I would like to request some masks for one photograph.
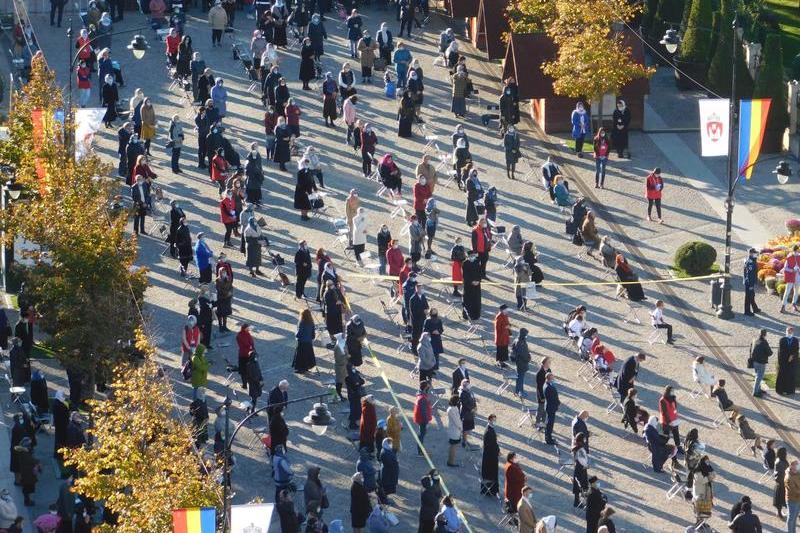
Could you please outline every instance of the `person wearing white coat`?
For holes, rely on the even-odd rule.
[[[710,395],[713,390],[714,385],[717,383],[717,379],[711,373],[704,364],[704,356],[698,356],[693,363],[692,371],[693,375],[693,379],[700,387],[707,386],[709,387],[709,391],[708,395]]]
[[[459,407],[459,397],[455,395],[451,397],[447,411],[448,424],[447,431],[449,442],[449,449],[447,465],[453,467],[461,466],[455,460],[458,446],[461,442],[463,427]]]
[[[367,240],[367,225],[365,212],[363,207],[359,207],[357,211],[356,215],[353,219],[353,232],[352,236],[353,250],[354,254],[359,265],[363,266],[361,255],[364,251]]]

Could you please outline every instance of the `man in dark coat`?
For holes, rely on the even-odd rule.
[[[545,357],[542,360],[536,375],[537,407],[535,422],[536,427],[540,430],[543,429],[541,425],[545,420],[545,405],[544,388],[547,374],[551,372],[550,367],[549,358]]]
[[[470,250],[466,260],[462,263],[463,285],[463,295],[462,299],[463,305],[463,315],[464,319],[477,320],[480,318],[481,308],[481,282],[480,263],[477,255],[474,251]]]
[[[755,379],[753,389],[753,396],[758,397],[762,396],[763,392],[761,388],[761,382],[765,373],[769,358],[773,353],[766,338],[767,329],[761,329],[759,337],[753,341],[751,345],[750,360],[755,373]]]
[[[83,430],[81,426],[81,421],[79,413],[77,411],[72,413],[69,424],[67,426],[65,446],[71,449],[76,449],[82,447],[86,444],[86,438]]]
[[[627,107],[625,101],[620,99],[618,102],[612,118],[613,122],[613,127],[611,133],[611,137],[613,148],[617,151],[618,157],[622,158],[625,154],[630,159],[630,152],[628,148],[628,131],[631,118],[631,112]]]
[[[414,289],[414,293],[409,300],[409,311],[412,328],[412,351],[416,356],[416,347],[422,332],[424,322],[426,318],[429,307],[428,301],[423,289],[422,285],[418,283]]]
[[[117,152],[119,157],[118,170],[118,176],[122,177],[127,179],[129,170],[127,155],[127,148],[133,134],[133,125],[129,122],[125,122],[122,127],[118,130],[118,148]]]
[[[288,439],[289,429],[283,417],[284,405],[280,405],[274,408],[272,416],[269,422],[269,431],[271,438],[271,444],[273,448],[278,445],[282,445],[286,450],[286,444]]]
[[[345,333],[346,347],[349,358],[349,363],[356,367],[363,365],[363,359],[362,350],[363,342],[366,338],[366,329],[363,321],[358,314],[354,314],[346,325]]]
[[[19,319],[15,326],[14,335],[21,340],[21,346],[26,357],[30,358],[30,357],[34,343],[33,323],[31,317],[36,313],[31,305],[25,312],[21,312]],[[28,376],[28,381],[31,379]]]
[[[421,480],[422,487],[421,500],[419,516],[419,524],[418,533],[434,533],[435,518],[438,513],[441,506],[442,491],[437,470],[433,469],[425,476]]]
[[[18,468],[16,464],[16,457],[14,453],[14,449],[27,435],[28,431],[24,423],[22,415],[19,414],[14,416],[14,425],[12,426],[9,451],[10,463],[10,471],[16,473],[18,472]]]
[[[452,374],[452,380],[451,393],[456,394],[464,379],[469,380],[469,372],[466,366],[466,359],[458,359],[458,365]]]
[[[139,156],[145,154],[145,150],[143,144],[140,140],[138,135],[132,134],[127,144],[125,157],[127,165],[126,174],[125,172],[126,185],[131,183],[133,169]]]
[[[59,390],[55,394],[51,409],[52,411],[54,431],[54,457],[61,460],[61,454],[57,451],[66,445],[66,435],[69,422],[69,409],[63,392]]]
[[[263,379],[260,366],[254,351],[250,358],[247,360],[245,373],[247,377],[247,388],[252,404],[249,412],[255,412],[257,402],[263,392]]]
[[[496,416],[491,413],[488,418],[488,424],[483,436],[483,448],[481,468],[481,494],[492,496],[497,496],[499,491],[498,472],[499,472],[498,459],[500,452],[494,427]]]
[[[794,328],[790,326],[786,328],[786,336],[780,339],[778,353],[776,382],[775,389],[778,394],[785,395],[794,394],[796,387],[796,367],[797,369],[799,343],[797,338],[794,335]]]
[[[13,449],[16,456],[17,465],[20,483],[24,497],[24,504],[29,507],[36,504],[30,497],[34,493],[40,467],[39,462],[34,457],[32,451],[32,445],[30,439],[26,437]]]
[[[295,297],[297,300],[305,297],[304,293],[305,285],[312,273],[312,267],[313,263],[305,240],[301,240],[299,244],[298,250],[295,255],[294,260],[296,274]]]
[[[72,489],[74,482],[74,477],[71,475],[60,485],[56,504],[56,511],[62,522],[58,533],[72,533],[73,518],[75,513],[75,502],[76,496]]]
[[[744,314],[748,316],[752,316],[756,313],[760,313],[760,310],[755,301],[755,294],[757,283],[757,272],[758,268],[757,264],[758,252],[755,248],[750,248],[748,257],[745,261],[743,272],[743,280],[745,291]]]
[[[555,421],[556,414],[560,404],[559,395],[555,385],[554,376],[552,372],[546,375],[545,385],[543,389],[545,400],[546,423],[545,432],[545,443],[551,445],[556,444],[552,437],[552,433]]]
[[[188,264],[193,261],[193,246],[191,237],[191,233],[188,227],[185,223],[185,217],[180,220],[175,234],[176,248],[177,254],[180,264],[180,272],[181,276],[185,276]]]
[[[169,241],[169,252],[171,257],[175,258],[178,256],[176,235],[181,223],[181,219],[185,218],[185,214],[183,210],[179,205],[177,200],[172,200],[170,203],[171,207],[170,214]]]
[[[270,420],[276,411],[278,406],[285,406],[286,402],[288,402],[288,391],[289,385],[287,380],[281,380],[270,392],[268,398],[268,404],[269,408],[267,409],[268,417]]]
[[[589,489],[586,502],[586,518],[587,524],[586,529],[586,533],[596,533],[598,528],[598,523],[601,512],[606,505],[606,498],[602,493],[597,486],[598,477],[592,475],[589,479]]]
[[[640,363],[646,361],[646,355],[641,352],[627,358],[624,363],[618,377],[617,388],[621,399],[624,400],[627,396],[628,390],[634,386],[634,381],[638,373]]]
[[[584,437],[583,446],[587,453],[589,452],[589,435],[590,435],[586,421],[589,417],[588,411],[584,410],[575,416],[572,422],[572,433],[573,439],[579,434],[583,433]]]
[[[9,360],[10,372],[12,380],[13,387],[23,387],[31,381],[31,371],[30,360],[22,348],[21,341],[17,336],[12,339],[12,347],[9,354]]]

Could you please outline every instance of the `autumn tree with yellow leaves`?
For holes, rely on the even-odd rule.
[[[109,203],[120,185],[109,177],[111,168],[93,153],[76,162],[63,142],[63,125],[55,118],[62,108],[62,99],[53,74],[40,59],[33,59],[30,80],[15,97],[9,120],[10,140],[0,143],[0,163],[14,168],[17,183],[26,191],[24,197],[2,214],[7,235],[21,237],[37,245],[37,250],[28,254],[33,266],[22,269],[21,276],[26,283],[26,294],[41,315],[39,327],[50,336],[49,343],[61,363],[87,377],[89,393],[96,379],[102,381],[110,376],[117,362],[127,359],[130,351],[127,346],[141,320],[139,309],[147,283],[146,271],[135,267],[136,241],[125,235],[126,218],[109,215]],[[41,134],[38,142],[34,142],[33,113],[41,113]]]
[[[167,533],[172,531],[172,509],[197,507],[222,507],[222,487],[214,481],[216,472],[207,469],[193,445],[193,436],[189,427],[178,419],[174,410],[171,387],[155,362],[155,350],[141,331],[137,333],[136,347],[145,358],[137,364],[120,364],[116,370],[108,400],[90,400],[93,425],[88,431],[93,444],[85,448],[65,450],[65,464],[76,468],[82,475],[75,480],[74,491],[104,503],[117,516],[117,526],[100,526],[96,531],[123,533]]]

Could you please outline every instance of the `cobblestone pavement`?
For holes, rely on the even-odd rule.
[[[571,417],[585,408],[591,413],[591,473],[599,477],[620,531],[680,532],[692,519],[691,507],[678,499],[667,501],[668,476],[650,471],[641,440],[622,430],[619,411],[607,413],[609,397],[602,387],[591,388],[576,374],[580,364],[564,346],[560,323],[568,309],[583,302],[589,308],[589,323],[598,327],[604,342],[622,358],[640,349],[649,353],[638,385],[642,407],[654,413],[661,390],[669,383],[678,387],[682,434],[697,426],[717,472],[713,526],[722,531],[732,502],[749,493],[768,531],[780,530],[771,508],[772,483],[760,483],[761,461],[736,452],[741,439],[728,427],[713,428],[717,406],[702,396],[692,399],[691,360],[703,353],[716,376],[728,376],[730,394],[763,436],[786,439],[797,452],[797,400],[770,395],[754,403],[749,394],[751,375],[743,370],[749,340],[761,326],[777,334],[793,316],[776,314],[778,302],[760,293],[760,303],[770,316],[721,322],[709,313],[706,282],[645,285],[650,302],[663,297],[677,333],[677,346],[649,345],[648,309],[638,309],[643,325],[623,322],[628,307],[615,298],[613,285],[562,286],[558,283],[606,280],[596,261],[582,257],[564,237],[564,215],[548,203],[540,188],[538,167],[549,153],[555,155],[566,174],[597,211],[599,230],[627,248],[629,260],[644,281],[665,277],[676,246],[689,239],[706,239],[722,252],[723,223],[719,213],[724,162],[709,161],[703,178],[689,160],[673,160],[678,140],[697,152],[696,134],[632,134],[633,160],[611,160],[605,190],[592,189],[593,163],[570,156],[559,138],[545,136],[527,124],[524,128],[522,179],[510,182],[505,176],[500,139],[480,123],[481,108],[473,104],[465,124],[484,187],[496,185],[499,191],[499,220],[508,227],[519,223],[524,238],[536,242],[547,283],[532,314],[511,313],[512,329],[528,328],[533,359],[550,355],[563,399],[555,434],[562,449],[569,449]],[[445,321],[445,351],[438,385],[446,386],[457,358],[467,357],[478,402],[476,438],[480,438],[488,415],[495,412],[502,455],[515,450],[533,488],[537,517],[556,513],[564,531],[582,531],[586,522],[572,511],[570,479],[557,478],[558,458],[522,418],[521,404],[510,392],[496,393],[502,377],[494,363],[490,320],[500,303],[514,303],[504,253],[494,252],[489,269],[493,285],[484,287],[482,328],[490,346],[466,338],[466,326],[454,312]],[[395,399],[410,418],[417,384],[411,354],[397,350],[400,330],[382,312],[380,303],[388,298],[386,281],[369,282],[333,242],[332,224],[325,217],[303,222],[291,205],[295,174],[267,165],[266,207],[259,212],[270,220],[273,250],[291,259],[299,238],[330,250],[346,282],[351,305],[365,320],[370,341],[390,388],[369,357],[362,369],[384,419]],[[196,135],[187,126],[181,176],[172,174],[163,148],[170,115],[179,113],[186,123],[193,115],[185,96],[169,88],[162,44],[147,30],[151,48],[143,60],[134,61],[123,48],[131,35],[113,37],[112,56],[122,63],[126,84],[121,93],[127,99],[138,86],[153,99],[159,121],[153,152],[158,180],[168,198],[181,199],[194,234],[204,230],[215,253],[222,251],[222,226],[219,220],[215,186],[195,166]],[[319,344],[315,347],[320,374],[298,375],[291,373],[296,317],[303,307],[271,280],[247,276],[242,254],[228,249],[236,273],[233,323],[252,322],[267,391],[281,378],[289,378],[291,398],[326,392],[325,382],[332,374],[332,354]],[[375,194],[377,187],[360,176],[360,161],[344,143],[344,125],[332,130],[322,126],[320,91],[300,91],[297,52],[280,52],[281,68],[303,112],[301,143],[317,146],[325,163],[328,213],[341,212],[347,191],[357,187],[370,224],[368,250],[375,254],[378,223],[387,222],[394,236],[401,234],[402,220],[390,217],[391,206]],[[171,371],[182,410],[187,407],[192,390],[179,376],[179,333],[188,300],[196,293],[177,276],[177,262],[164,257],[161,239],[141,238],[140,264],[152,269],[147,300],[163,362]],[[342,518],[349,527],[349,479],[355,468],[355,452],[341,426],[318,438],[301,423],[310,403],[288,408],[291,457],[302,480],[307,464],[319,464],[332,503],[324,518]],[[251,93],[241,63],[233,60],[229,34],[222,48],[212,48],[205,16],[192,9],[186,29],[214,73],[225,78],[228,91],[227,133],[242,154],[253,140],[263,146],[262,107]],[[459,452],[462,468],[446,468],[446,418],[442,401],[424,444],[473,531],[496,531],[502,515],[498,501],[479,495],[479,453]],[[449,111],[450,88],[445,69],[432,65],[439,33],[447,22],[434,16],[429,26],[406,42],[425,70],[424,120],[441,147],[449,149],[449,136],[457,122]],[[404,193],[409,196],[413,170],[426,143],[418,130],[411,140],[396,136],[395,107],[378,84],[359,85],[359,115],[376,125],[380,153],[392,152],[404,174]],[[235,444],[234,504],[258,497],[270,501],[274,492],[263,450],[249,444],[264,418],[242,431]],[[415,455],[411,427],[403,431],[399,489],[391,504],[401,521],[396,531],[413,531],[417,525],[420,479],[430,466]],[[769,231],[778,232],[796,185],[781,190],[767,181],[769,163],[764,163],[739,195],[747,200],[736,209],[749,209]],[[434,247],[445,260],[456,235],[469,239],[463,216],[465,197],[455,186],[437,186],[436,194],[442,214]],[[236,358],[234,337],[222,336],[214,340],[209,401],[213,409],[229,392],[238,401],[247,397],[235,382],[227,388],[224,358]],[[644,176],[655,165],[665,170],[665,224],[645,223]],[[66,81],[64,35],[51,30],[44,15],[32,19],[49,64]],[[471,75],[485,104],[498,94],[497,64],[485,63],[465,44]],[[345,30],[336,20],[328,20],[323,71],[337,72],[348,54]],[[365,26],[373,32],[384,19],[396,30],[393,12],[367,9]],[[424,262],[424,283],[449,274],[448,261]],[[669,122],[674,111],[660,99],[671,97],[664,86],[650,97],[664,121]],[[97,148],[112,161],[116,150],[116,132],[103,130]],[[235,40],[244,42],[253,24],[237,13]],[[437,296],[441,285],[427,285],[432,305],[444,311],[448,301]],[[749,243],[735,233],[735,273]],[[128,14],[117,30],[143,25],[142,15]],[[347,419],[341,403],[332,407],[337,420]],[[234,402],[233,419],[240,420],[245,414]],[[57,371],[51,367],[51,381],[64,385]],[[735,291],[734,306],[741,312],[742,295]],[[534,380],[530,374],[526,388],[532,392]]]

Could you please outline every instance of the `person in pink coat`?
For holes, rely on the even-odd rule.
[[[651,214],[653,206],[655,206],[658,217],[658,222],[663,223],[661,208],[661,202],[663,187],[663,180],[661,176],[661,169],[657,167],[646,177],[646,196],[648,203],[647,220],[652,221]]]
[[[780,310],[781,314],[785,312],[785,308],[790,291],[793,291],[792,304],[794,310],[798,312],[797,302],[798,298],[797,275],[800,270],[800,255],[798,255],[799,246],[796,243],[792,248],[791,252],[786,258],[783,270],[784,281],[786,285]]]

